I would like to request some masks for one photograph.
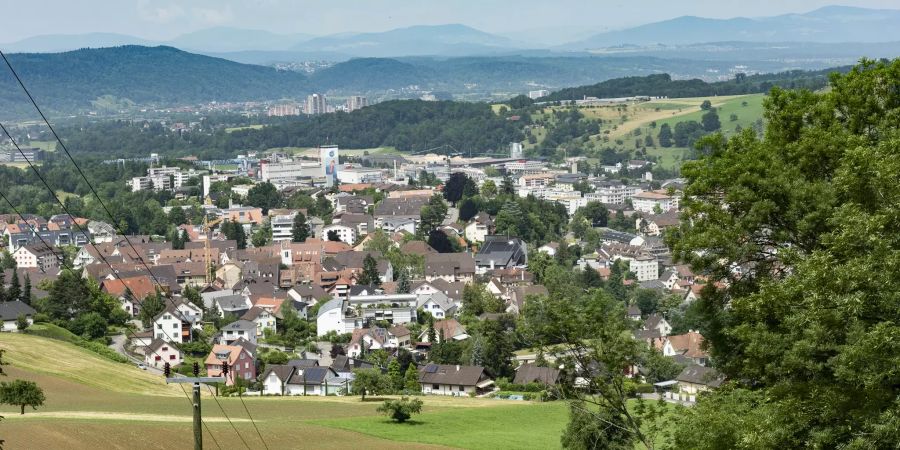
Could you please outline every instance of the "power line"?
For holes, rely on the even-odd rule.
[[[0,55],[24,92],[51,132],[63,150],[104,210],[110,218],[115,229],[115,217],[110,211],[71,154],[60,137],[47,118],[11,64],[4,52],[0,51]],[[141,263],[147,270],[149,274],[161,289],[162,285],[144,260],[139,254],[125,233],[120,231],[126,242],[138,258]],[[19,151],[25,157],[18,145],[5,128],[3,126],[3,130],[14,144]],[[255,429],[256,425],[254,419],[247,409],[248,416]],[[37,174],[38,172],[29,161],[28,163]],[[70,218],[75,217],[69,214]],[[65,208],[61,201],[60,204]]]
[[[88,239],[88,243],[93,246],[101,260],[110,268],[110,273],[127,288],[124,281],[112,265],[105,257],[102,252],[93,241],[89,234],[81,225],[74,221],[74,217],[69,210],[50,186],[31,161],[26,156],[4,125],[0,121],[0,128],[7,136],[22,156],[25,161],[38,177],[73,223],[79,231],[85,235]],[[31,224],[25,221],[45,246],[52,248],[34,228]],[[170,344],[174,346],[174,339],[164,330],[162,330],[168,339]],[[238,434],[237,429],[226,414],[226,418]],[[177,307],[173,300],[167,298],[173,306]],[[154,351],[154,354],[162,359],[162,355]],[[188,395],[187,399],[192,404],[194,403]],[[157,281],[157,284],[161,290],[162,285]],[[133,333],[129,336],[133,339],[135,337]],[[3,198],[9,201],[5,194]],[[64,259],[63,261],[63,268],[65,268]],[[126,332],[131,331],[126,328]],[[73,269],[69,268],[70,272]]]
[[[215,395],[212,395],[212,389],[211,389],[208,384],[207,387],[210,393],[215,401],[219,406],[226,418],[230,421],[229,417]],[[235,429],[236,433],[237,431],[238,436],[244,445],[249,449],[251,449],[251,448],[241,434]]]
[[[266,443],[255,422],[251,421],[251,423],[255,429],[258,436],[266,449],[267,450],[269,449]],[[239,392],[238,398],[239,398],[244,408],[248,415],[249,416],[250,416],[250,412],[243,399]]]

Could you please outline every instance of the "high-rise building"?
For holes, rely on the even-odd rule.
[[[268,112],[268,116],[282,117],[283,116],[295,116],[300,114],[300,108],[295,104],[280,104],[269,107]]]
[[[510,145],[510,158],[518,159],[522,158],[524,153],[522,144],[518,142],[511,142]]]
[[[316,115],[323,114],[327,113],[327,109],[326,96],[322,94],[315,93],[307,97],[305,114],[312,115]]]
[[[547,96],[551,93],[549,92],[551,91],[542,89],[540,90],[535,90],[531,91],[528,93],[528,97],[534,100],[543,97]]]
[[[346,105],[348,113],[349,112],[360,109],[364,107],[368,106],[368,101],[367,97],[363,96],[352,96],[348,98]]]

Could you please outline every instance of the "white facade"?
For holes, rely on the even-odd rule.
[[[466,225],[465,230],[465,238],[471,242],[484,242],[485,238],[489,233],[487,225],[476,221],[473,221]]]
[[[432,384],[420,383],[421,385],[423,394],[453,396],[470,396],[470,394],[474,394],[476,390],[475,386],[448,385],[444,384]]]
[[[349,245],[353,245],[357,238],[357,233],[356,228],[345,225],[337,224],[333,224],[323,227],[322,230],[321,239],[328,240],[328,235],[330,231],[335,231],[341,241]]]
[[[253,321],[257,326],[257,337],[263,336],[266,329],[271,330],[273,334],[277,331],[276,326],[276,320],[274,314],[273,314],[266,310],[263,310]]]
[[[267,182],[271,182],[289,180],[295,180],[299,178],[309,178],[321,176],[321,165],[317,162],[311,162],[295,161],[293,162],[281,162],[277,163],[265,162],[260,163],[260,180]]]
[[[632,197],[632,203],[635,211],[653,214],[657,209],[664,213],[678,208],[678,198],[653,191],[648,192],[643,192]]]
[[[182,336],[182,320],[169,312],[165,312],[154,321],[153,328],[154,338],[169,342],[173,342],[180,343],[184,342]]]
[[[658,268],[658,261],[651,256],[641,256],[637,258],[629,261],[629,270],[635,274],[638,281],[649,281],[658,279],[659,275]]]
[[[146,366],[161,369],[167,361],[172,367],[183,364],[183,354],[179,349],[167,343],[152,351],[147,350],[144,362]]]
[[[369,183],[380,183],[384,181],[384,174],[381,169],[377,169],[356,167],[350,168],[342,168],[337,172],[338,180],[342,183],[352,184]]]

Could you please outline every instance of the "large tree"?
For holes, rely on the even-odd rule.
[[[469,176],[462,172],[453,172],[450,176],[443,189],[443,194],[444,198],[455,206],[459,200],[465,197],[470,197],[478,194],[478,188],[474,181]]]
[[[24,415],[26,406],[30,406],[34,409],[43,405],[45,398],[43,391],[35,382],[23,380],[15,380],[11,382],[4,382],[0,383],[0,404],[6,404],[20,407],[20,414]]]
[[[701,143],[702,160],[685,164],[682,174],[688,178],[681,229],[672,236],[676,256],[692,265],[695,271],[721,283],[708,285],[698,300],[703,319],[700,327],[717,368],[729,377],[731,385],[703,398],[676,429],[675,444],[681,448],[893,448],[900,439],[900,372],[896,370],[900,344],[900,314],[895,293],[900,292],[900,179],[900,131],[897,127],[900,107],[900,60],[878,62],[864,61],[846,75],[832,75],[829,92],[773,90],[765,102],[766,132],[761,139],[749,130],[729,140],[708,139]]]
[[[377,265],[377,261],[370,252],[364,257],[362,271],[358,279],[359,284],[380,286],[382,284]]]
[[[305,242],[310,234],[310,228],[306,217],[303,213],[298,211],[294,217],[292,227],[292,242]]]
[[[263,214],[267,214],[269,209],[279,207],[282,202],[282,198],[281,194],[274,185],[268,182],[264,182],[256,185],[248,191],[246,202],[249,205],[262,208]]]

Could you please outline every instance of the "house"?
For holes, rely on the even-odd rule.
[[[668,395],[671,399],[677,397],[681,400],[691,402],[695,402],[698,394],[704,392],[717,388],[725,381],[724,376],[714,369],[698,365],[689,365],[683,369],[676,378],[679,392]]]
[[[256,360],[249,350],[240,346],[216,344],[213,348],[205,361],[208,377],[223,377],[222,369],[223,363],[229,366],[228,374],[225,378],[226,385],[233,385],[236,377],[242,378],[246,380],[254,380],[256,377]]]
[[[437,291],[430,294],[417,296],[417,307],[422,310],[430,313],[436,319],[443,319],[455,315],[457,308],[452,299],[442,292]]]
[[[519,238],[493,235],[485,237],[483,246],[479,250],[475,257],[476,270],[478,274],[483,274],[490,270],[498,268],[510,268],[527,265],[527,248],[525,242]]]
[[[365,345],[365,352],[384,349],[390,346],[390,335],[386,329],[378,327],[358,329],[353,330],[352,337],[347,347],[347,355],[354,358],[359,357],[364,353],[362,346]]]
[[[396,325],[387,330],[391,347],[399,348],[410,348],[412,343],[411,338],[411,333],[409,329],[402,325]]]
[[[286,364],[280,364],[276,365],[268,365],[265,372],[259,379],[262,385],[262,395],[286,395],[287,391],[286,385],[295,371],[296,367]]]
[[[340,375],[334,368],[326,367],[312,366],[314,367],[294,367],[294,372],[288,381],[285,386],[285,395],[315,395],[320,396],[331,395],[335,395],[347,390],[353,377]]]
[[[27,245],[20,247],[12,253],[14,259],[18,268],[38,268],[42,271],[46,271],[54,268],[58,268],[63,257],[62,250],[61,250],[41,244]]]
[[[137,317],[140,313],[140,305],[144,299],[151,295],[155,294],[156,288],[152,279],[146,275],[141,275],[130,277],[120,277],[116,279],[105,279],[100,284],[101,290],[119,299],[121,306],[131,317]]]
[[[424,241],[418,240],[412,240],[407,242],[400,246],[400,252],[403,254],[410,254],[422,256],[424,257],[431,254],[437,254],[438,252],[428,244]]]
[[[211,303],[218,312],[220,318],[224,318],[227,314],[231,314],[235,316],[240,317],[250,309],[252,305],[248,297],[241,294],[230,294],[213,298]],[[233,292],[229,290],[224,291],[225,292]]]
[[[636,219],[636,229],[642,233],[649,236],[661,236],[666,229],[678,227],[680,224],[680,212],[673,210],[660,214],[656,214],[645,217],[640,217]]]
[[[708,361],[709,355],[703,348],[703,336],[697,332],[692,330],[687,333],[679,335],[671,335],[666,337],[662,347],[663,355],[671,357],[680,356],[689,359],[695,364],[702,366],[706,365]]]
[[[146,366],[159,369],[163,368],[164,364],[168,362],[173,367],[182,364],[184,359],[182,351],[173,344],[162,339],[155,338],[146,346],[144,362]]]
[[[152,326],[154,338],[176,343],[188,342],[192,340],[192,328],[202,328],[202,311],[198,307],[183,299],[179,301],[169,301],[165,309],[154,318]]]
[[[651,214],[659,212],[664,213],[678,209],[679,202],[678,197],[667,194],[665,191],[644,191],[636,194],[632,196],[632,203],[635,211]]]
[[[556,385],[560,374],[560,370],[549,367],[541,367],[534,363],[526,363],[519,366],[516,370],[516,374],[512,383],[519,385],[523,385],[531,383],[536,383],[548,386]]]
[[[329,240],[329,235],[334,234],[342,242],[352,246],[356,240],[358,235],[355,227],[349,225],[332,223],[334,224],[323,226],[320,238],[324,240]]]
[[[659,314],[654,313],[647,317],[643,324],[643,329],[648,330],[653,330],[659,333],[659,336],[664,337],[668,336],[671,333],[672,329],[671,325],[666,321],[666,319]]]
[[[643,282],[657,280],[659,276],[659,265],[658,261],[654,256],[647,254],[643,254],[629,260],[629,271],[635,274],[637,281]]]
[[[463,396],[478,395],[489,392],[494,383],[483,367],[474,366],[428,364],[419,370],[419,382],[423,394],[455,396]]]
[[[538,252],[544,253],[550,256],[555,256],[559,248],[560,244],[556,242],[550,242],[545,244],[538,248]]]
[[[455,319],[451,318],[451,319],[436,321],[434,323],[435,334],[438,342],[441,342],[445,339],[450,339],[459,341],[467,339],[469,337],[464,326]],[[429,342],[429,330],[426,328],[420,333],[418,341],[421,342]]]
[[[544,285],[526,285],[512,287],[507,290],[509,298],[508,303],[507,312],[518,314],[521,313],[528,297],[531,296],[549,296],[549,291]]]
[[[274,312],[259,306],[254,306],[241,316],[240,320],[252,322],[256,324],[256,334],[257,338],[264,336],[264,332],[269,329],[273,334],[277,332],[275,314]]]
[[[466,239],[471,242],[475,242],[479,243],[484,242],[485,238],[493,231],[494,224],[490,216],[484,212],[480,212],[471,219],[464,229],[464,234]]]
[[[375,293],[370,295],[349,295],[345,298],[337,297],[320,306],[317,318],[317,334],[322,336],[332,331],[338,334],[351,333],[355,329],[362,328],[371,322],[383,320],[391,324],[402,324],[416,321],[416,307],[417,297],[413,294],[383,294]]]
[[[637,305],[633,304],[627,308],[626,313],[626,317],[631,320],[640,320],[642,316],[641,311]]]
[[[476,270],[475,260],[470,253],[436,253],[426,255],[424,273],[426,281],[432,281],[438,279],[442,279],[448,282],[464,282],[469,283],[473,281]]]
[[[255,345],[257,343],[258,329],[256,322],[241,319],[222,327],[220,341],[226,345],[230,345],[239,339],[243,339]]]
[[[27,304],[19,300],[7,302],[0,302],[0,320],[2,320],[2,331],[6,331],[10,332],[18,330],[17,323],[19,317],[24,316],[29,326],[33,324],[33,318],[36,313],[36,310]]]
[[[386,217],[381,219],[381,224],[380,228],[387,233],[405,232],[411,234],[415,234],[416,230],[416,219],[405,217]]]

